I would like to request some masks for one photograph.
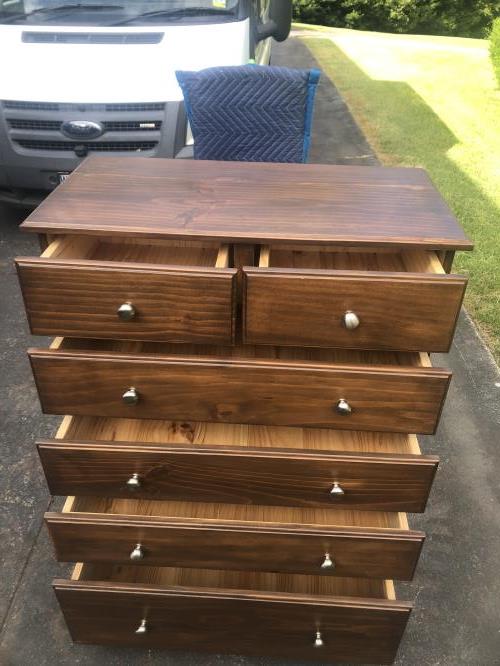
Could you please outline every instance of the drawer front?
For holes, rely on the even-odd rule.
[[[327,598],[251,592],[200,590],[185,588],[162,588],[129,584],[54,581],[55,590],[73,640],[82,643],[173,649],[234,654],[263,655],[321,662],[352,662],[386,664],[393,662],[411,610],[410,604],[372,599]],[[315,649],[314,642],[318,629],[324,644]],[[144,618],[146,622],[146,633],[135,633]]]
[[[245,269],[245,300],[243,330],[245,342],[255,344],[331,347],[363,349],[426,351],[447,351],[450,347],[467,280],[458,276],[439,275],[356,273],[352,271],[346,273],[323,271],[321,276],[297,270],[263,269]],[[343,316],[350,311],[357,315],[360,324],[351,330],[345,326]]]
[[[96,262],[90,267],[74,262],[53,262],[41,259],[22,259],[17,262],[20,281],[32,333],[39,335],[61,335],[73,337],[232,344],[234,336],[235,299],[234,294],[236,273],[234,269],[140,267],[140,266]],[[130,302],[136,312],[131,320],[121,320],[117,313],[118,307]]]
[[[345,577],[411,579],[419,556],[424,537],[420,532],[345,527],[341,528],[320,528],[274,523],[263,524],[191,519],[166,518],[83,513],[46,513],[45,519],[55,546],[57,560],[68,562],[98,562],[155,566],[278,572],[333,575]],[[327,553],[333,565],[322,567]]]
[[[323,451],[315,453],[294,450],[270,451],[233,447],[204,447],[137,445],[113,442],[113,445],[80,442],[46,441],[37,444],[50,492],[54,495],[74,495],[217,502],[308,507],[346,507],[353,509],[416,512],[423,512],[439,460],[434,456],[332,453]],[[333,482],[340,484],[344,495],[331,495]]]
[[[451,373],[441,369],[380,366],[326,366],[245,360],[215,359],[201,360],[197,357],[153,357],[145,355],[75,352],[51,350],[30,350],[30,357],[44,413],[140,418],[165,419],[318,427],[415,433],[431,433],[435,430]],[[133,387],[135,404],[125,404],[122,396]],[[350,413],[338,410],[342,400],[348,402]]]

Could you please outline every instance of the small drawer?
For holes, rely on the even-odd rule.
[[[243,331],[245,343],[257,344],[351,348],[355,349],[447,351],[450,347],[467,280],[462,276],[446,274],[435,252],[422,250],[392,251],[383,248],[376,252],[352,248],[340,248],[336,251],[307,250],[262,246],[258,268],[245,268]]]
[[[44,413],[155,419],[168,419],[260,424],[416,433],[433,433],[436,427],[451,375],[448,370],[431,368],[426,354],[331,350],[310,350],[249,346],[221,348],[158,344],[64,339],[58,349],[31,349],[29,353]]]
[[[157,241],[153,243],[138,239],[107,239],[81,236],[64,236],[56,238],[39,258],[18,258],[16,262],[27,313],[32,333],[39,335],[59,335],[110,339],[232,344],[234,337],[235,300],[234,294],[237,270],[229,268],[229,249],[227,245],[176,241]]]
[[[38,442],[38,449],[51,494],[237,503],[305,507],[339,507],[351,509],[418,512],[424,511],[438,462],[437,456],[421,455],[416,436],[397,433],[381,433],[328,429],[287,428],[275,426],[243,426],[213,423],[178,423],[159,421],[74,417],[66,438]]]
[[[69,497],[62,513],[46,513],[45,519],[54,543],[57,560],[160,566],[172,566],[280,572],[410,580],[413,576],[424,538],[424,533],[409,530],[405,514],[369,511],[355,512],[336,508],[324,509],[285,507],[251,506],[217,503]]]
[[[54,588],[74,642],[107,645],[173,649],[259,656],[284,657],[321,663],[348,662],[392,664],[412,608],[411,604],[396,600],[392,581],[384,581],[268,573],[98,565],[77,565],[71,581],[55,580]]]

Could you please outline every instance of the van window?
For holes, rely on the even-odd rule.
[[[157,24],[204,23],[240,20],[244,18],[243,13],[247,3],[241,0],[63,0],[0,0],[0,23],[35,25],[86,25],[98,27],[110,27],[123,25],[138,26],[149,26]]]

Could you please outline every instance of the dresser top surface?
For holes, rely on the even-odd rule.
[[[45,233],[65,233],[103,235],[122,235],[155,238],[198,239],[260,243],[287,242],[304,244],[424,247],[435,249],[471,249],[472,245],[424,170],[409,168],[365,167],[307,164],[246,163],[164,159],[102,157],[90,157],[30,215],[22,226],[24,230]]]

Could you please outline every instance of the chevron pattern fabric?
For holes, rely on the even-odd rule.
[[[179,71],[175,73],[183,92],[186,110],[193,134],[195,159],[264,162],[306,162],[308,153],[315,91],[319,78],[319,70],[297,70],[279,67],[247,65],[246,66],[209,68],[198,72]]]

